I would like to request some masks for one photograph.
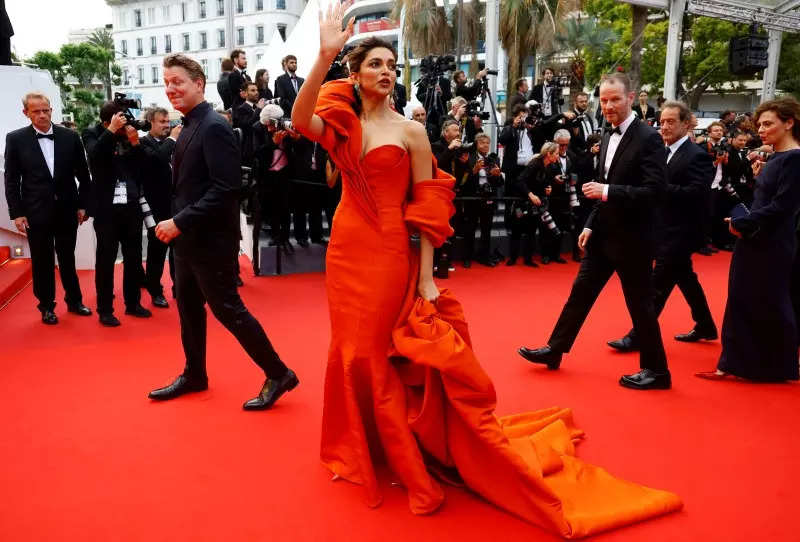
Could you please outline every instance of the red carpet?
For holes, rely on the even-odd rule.
[[[5,254],[0,249],[0,310],[4,307],[30,283],[32,279],[32,271],[31,260],[27,258],[13,259],[8,259],[7,253]],[[2,249],[8,247],[0,247]]]
[[[245,275],[244,300],[266,328],[281,355],[297,371],[302,383],[270,412],[244,413],[240,404],[258,391],[262,377],[232,337],[211,318],[208,347],[210,391],[163,404],[149,403],[145,394],[152,388],[169,382],[183,368],[176,309],[155,310],[152,320],[124,317],[119,286],[116,310],[124,325],[113,330],[100,327],[96,319],[67,314],[59,298],[59,326],[42,326],[30,287],[0,313],[3,336],[0,388],[0,540],[142,540],[415,541],[556,540],[552,536],[497,509],[464,490],[448,488],[446,506],[432,517],[410,515],[402,488],[389,488],[390,477],[383,473],[385,505],[372,511],[363,505],[361,489],[344,482],[333,483],[318,461],[323,376],[329,331],[322,275],[258,278]],[[637,370],[637,356],[615,354],[604,343],[623,334],[630,325],[618,283],[615,279],[600,298],[574,348],[557,373],[525,363],[516,353],[518,345],[540,345],[546,340],[576,272],[576,265],[540,267],[458,269],[445,283],[464,303],[478,355],[497,386],[500,415],[556,405],[574,407],[576,421],[588,434],[577,455],[624,478],[678,493],[686,501],[683,512],[594,538],[598,540],[669,541],[782,541],[799,539],[791,518],[800,504],[800,434],[795,429],[800,403],[797,386],[707,382],[692,377],[693,372],[714,367],[720,343],[689,345],[670,339],[691,326],[687,305],[676,290],[661,320],[674,383],[672,392],[638,392],[618,387],[619,374]],[[694,258],[718,323],[723,314],[729,256]],[[94,308],[93,273],[80,273],[86,303]]]

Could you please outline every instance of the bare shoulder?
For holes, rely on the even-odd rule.
[[[430,143],[428,139],[426,130],[424,125],[416,121],[407,119],[402,122],[404,137],[406,144],[409,148],[430,148]]]

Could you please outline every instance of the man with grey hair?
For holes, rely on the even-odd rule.
[[[692,113],[683,102],[669,101],[662,105],[660,121],[661,134],[667,149],[667,177],[668,183],[663,204],[660,209],[660,219],[657,231],[655,265],[653,270],[654,302],[656,315],[660,314],[676,284],[689,305],[695,325],[688,333],[676,335],[675,340],[686,342],[716,339],[718,334],[704,292],[692,267],[691,254],[705,244],[704,222],[715,171],[710,155],[689,139],[689,135]],[[611,347],[623,351],[634,351],[639,349],[636,331],[632,329],[623,338],[608,342]]]
[[[562,264],[568,263],[561,255],[562,238],[565,233],[570,233],[573,240],[573,257],[577,262],[579,258],[572,208],[570,204],[571,175],[576,171],[577,159],[569,148],[571,136],[567,129],[561,128],[556,131],[552,139],[558,146],[558,162],[552,165],[553,170],[551,190],[548,209],[556,225],[560,231],[560,235],[551,235],[548,243],[543,245],[542,263],[546,265],[552,261]]]
[[[160,106],[145,111],[145,119],[151,123],[151,128],[148,134],[140,139],[141,147],[148,159],[147,168],[149,173],[143,176],[143,192],[157,222],[171,218],[171,199],[172,177],[171,162],[177,139],[183,126],[179,124],[170,128],[168,111]],[[153,228],[149,228],[147,233],[148,239],[146,260],[145,285],[155,307],[166,309],[169,305],[163,294],[163,287],[161,283],[165,260],[169,247],[158,239]],[[170,275],[174,283],[174,265],[171,250],[169,256]]]
[[[91,310],[84,306],[75,266],[75,250],[78,226],[87,219],[87,200],[90,187],[90,178],[83,146],[77,132],[51,123],[52,110],[48,97],[40,93],[30,93],[24,96],[22,113],[31,121],[30,125],[10,132],[6,136],[5,159],[5,191],[10,218],[20,232],[27,234],[31,253],[33,289],[44,324],[52,325],[58,322],[55,312],[55,265],[54,250],[58,257],[59,270],[68,311],[83,316],[91,315]]]

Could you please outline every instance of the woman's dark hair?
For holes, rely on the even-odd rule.
[[[800,103],[793,97],[783,97],[778,99],[770,100],[759,105],[755,112],[753,120],[757,125],[760,115],[767,111],[772,111],[781,121],[786,122],[790,119],[794,119],[794,124],[792,130],[792,135],[795,140],[800,142]]]
[[[391,51],[396,62],[398,56],[397,52],[391,43],[376,37],[370,37],[356,45],[347,55],[349,69],[351,73],[355,73],[359,71],[362,63],[370,50],[377,48],[385,48]]]
[[[260,91],[264,89],[266,85],[264,85],[262,78],[263,74],[268,70],[264,69],[258,69],[255,74],[255,82]]]

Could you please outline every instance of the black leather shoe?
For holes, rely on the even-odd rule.
[[[697,253],[706,256],[711,256],[713,253],[711,248],[707,246],[701,248],[697,250]]]
[[[699,330],[695,328],[687,333],[683,334],[679,334],[674,337],[676,341],[687,342],[697,342],[701,340],[715,340],[719,337],[716,330],[706,331]]]
[[[629,335],[626,335],[619,339],[608,341],[607,344],[611,347],[622,352],[629,352],[638,351],[639,347],[637,341]]]
[[[156,400],[168,400],[176,398],[187,393],[203,391],[208,390],[208,383],[207,379],[200,380],[198,379],[190,379],[183,375],[180,375],[168,386],[153,390],[149,393],[148,398]]]
[[[116,327],[121,325],[121,322],[111,313],[104,313],[99,315],[99,320],[102,325],[108,327]]]
[[[552,260],[555,261],[557,263],[562,264],[566,264],[567,262],[567,260],[566,260],[560,256]]]
[[[547,265],[549,264],[551,260],[548,256],[543,256],[541,262],[542,260],[542,264]]]
[[[42,316],[41,318],[43,323],[47,325],[54,325],[58,323],[58,319],[53,310],[47,310],[42,312]]]
[[[309,242],[306,240],[297,240],[298,247],[299,246],[303,248],[308,248],[309,246]]]
[[[519,348],[518,353],[524,358],[530,362],[535,363],[546,364],[549,370],[555,370],[559,369],[562,357],[562,354],[553,350],[548,346],[535,349],[531,349],[524,347]]]
[[[126,307],[125,314],[140,318],[148,318],[152,316],[152,312],[140,305],[135,306],[127,308]]]
[[[508,266],[512,266],[516,265],[517,261],[516,258],[510,258],[506,261],[505,265]]]
[[[90,316],[92,313],[91,309],[82,304],[72,305],[68,306],[68,312],[82,316]]]
[[[165,297],[162,295],[157,295],[152,297],[152,303],[155,307],[162,308],[168,308],[169,304]]]
[[[625,375],[621,377],[619,382],[621,386],[633,389],[647,390],[650,389],[661,389],[665,390],[671,388],[671,376],[669,371],[662,373],[658,373],[648,369],[643,369],[637,373],[630,375]]]
[[[524,265],[525,265],[529,267],[538,268],[539,266],[531,259],[527,259],[529,260],[524,260]]]
[[[249,400],[243,405],[243,410],[263,410],[268,409],[285,393],[294,389],[299,383],[297,376],[290,368],[281,379],[267,379],[257,397]]]
[[[466,268],[471,268],[471,261],[469,260],[464,260],[463,263],[463,267]]]

